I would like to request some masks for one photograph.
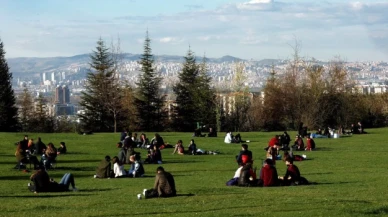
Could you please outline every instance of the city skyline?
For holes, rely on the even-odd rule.
[[[288,59],[292,54],[292,46],[297,39],[301,45],[301,55],[322,60],[329,60],[338,55],[349,61],[386,61],[388,56],[388,16],[385,12],[388,7],[388,3],[381,1],[332,1],[312,2],[305,0],[292,1],[262,0],[217,0],[207,1],[203,0],[183,1],[176,0],[162,1],[146,0],[142,1],[128,0],[103,1],[99,0],[70,1],[57,1],[39,0],[33,1],[21,0],[17,1],[5,0],[0,10],[0,37],[4,43],[7,58],[22,57],[37,57],[70,56],[91,52],[100,36],[108,43],[120,36],[122,51],[130,53],[142,53],[145,33],[148,29],[152,42],[153,53],[157,55],[163,54],[184,56],[190,46],[195,53],[200,56],[205,53],[209,57],[218,57],[229,55],[241,58],[258,60],[268,58]]]

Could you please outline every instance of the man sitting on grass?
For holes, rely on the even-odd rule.
[[[145,198],[162,197],[169,197],[176,196],[176,192],[175,183],[173,176],[169,173],[165,171],[163,167],[157,167],[155,181],[153,189],[148,190],[144,188],[143,194]]]
[[[267,187],[278,186],[278,174],[276,168],[275,168],[272,160],[270,159],[266,159],[264,162],[264,164],[260,172],[259,186],[262,187]]]
[[[287,170],[285,176],[281,177],[282,176],[277,177],[281,180],[282,185],[285,186],[304,185],[308,184],[308,182],[305,178],[300,176],[300,172],[297,166],[293,164],[293,159],[290,157],[285,160],[285,164],[287,165]]]

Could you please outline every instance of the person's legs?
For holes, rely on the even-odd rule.
[[[146,191],[145,190],[145,194],[144,192],[146,198],[152,198],[157,197],[159,196],[157,190],[155,189],[150,189]]]
[[[70,173],[66,173],[62,178],[60,182],[58,183],[61,185],[63,185],[65,190],[69,190],[68,189],[71,183],[72,188],[75,189],[75,185],[74,176]]]

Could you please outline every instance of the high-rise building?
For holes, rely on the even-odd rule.
[[[70,92],[68,86],[64,85],[62,87],[63,97],[63,101],[64,103],[62,104],[69,104],[70,102]]]
[[[55,81],[55,73],[53,71],[51,74],[51,81]]]
[[[46,73],[44,71],[42,74],[42,82],[43,84],[46,80]]]
[[[62,105],[66,104],[70,104],[70,92],[68,86],[65,85],[61,86],[58,85],[56,88],[55,101],[56,104],[62,104]]]

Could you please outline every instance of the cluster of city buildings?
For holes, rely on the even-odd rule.
[[[19,76],[14,87],[16,93],[20,93],[26,86],[31,92],[42,95],[48,99],[48,106],[51,115],[72,115],[83,111],[78,105],[81,92],[85,90],[84,85],[86,81],[87,66],[75,64],[75,66],[48,72],[40,72],[37,79],[25,79]],[[354,63],[345,63],[345,67],[348,71],[352,79],[357,82],[357,91],[366,94],[375,94],[388,92],[388,63],[382,62],[358,62]],[[244,84],[251,92],[259,94],[270,72],[274,70],[281,74],[287,69],[288,62],[276,60],[272,61],[267,61],[266,63],[254,61],[244,61],[244,73],[247,79]],[[228,90],[231,90],[236,67],[236,62],[207,62],[208,74],[212,77],[213,85],[223,91],[219,98],[229,102],[224,106],[230,110],[233,106],[233,94],[227,94]],[[166,94],[170,93],[174,84],[178,81],[178,74],[182,68],[182,62],[161,62],[155,61],[156,70],[163,78],[162,88]],[[141,65],[136,61],[129,61],[123,63],[121,67],[119,76],[120,80],[125,81],[134,86],[139,78]],[[328,68],[328,63],[323,65]]]

